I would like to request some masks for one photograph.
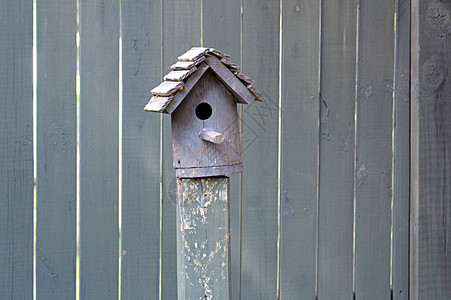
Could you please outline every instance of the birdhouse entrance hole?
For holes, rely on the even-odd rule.
[[[202,120],[205,120],[209,118],[212,114],[212,107],[208,104],[209,103],[203,102],[199,104],[198,104],[195,110],[195,113],[198,118]]]

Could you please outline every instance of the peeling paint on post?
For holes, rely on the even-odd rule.
[[[178,299],[197,299],[201,300],[230,299],[230,234],[229,211],[229,177],[211,177],[209,178],[177,179],[177,237],[178,259],[177,263],[178,283]]]

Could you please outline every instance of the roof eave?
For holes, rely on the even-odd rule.
[[[181,103],[197,83],[203,75],[209,68],[209,65],[208,65],[204,62],[198,66],[196,71],[192,74],[190,76],[185,83],[182,90],[178,91],[174,96],[174,98],[167,106],[163,112],[165,113],[172,114],[172,113]]]
[[[208,64],[218,78],[229,91],[234,95],[238,103],[248,104],[252,103],[255,99],[255,97],[241,81],[215,56],[208,56],[205,62]]]

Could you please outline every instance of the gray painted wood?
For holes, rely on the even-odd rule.
[[[184,80],[193,73],[196,69],[194,66],[193,68],[192,68],[188,70],[184,70],[172,71],[166,75],[165,75],[163,79],[166,80],[175,81],[179,81]]]
[[[283,57],[282,82],[283,86],[282,95],[282,158],[280,208],[281,227],[280,240],[280,299],[314,299],[316,287],[317,231],[318,197],[317,187],[319,128],[319,84],[320,6],[317,0],[299,2],[290,0],[283,3]]]
[[[224,138],[223,134],[219,133],[215,131],[204,129],[203,128],[199,134],[199,136],[202,140],[210,142],[216,144],[221,144],[223,141],[224,143]],[[238,125],[238,117],[236,120],[236,121]]]
[[[395,2],[360,1],[358,39],[357,114],[355,187],[356,191],[355,224],[355,285],[356,299],[388,299],[390,295],[390,248],[392,184],[392,159],[393,95],[394,16]]]
[[[242,65],[244,73],[255,79],[257,85],[267,97],[267,101],[263,103],[255,103],[243,107],[243,159],[245,163],[242,174],[242,236],[241,299],[277,299],[277,236],[278,186],[277,182],[278,166],[277,162],[278,154],[278,97],[279,65],[278,61],[279,53],[279,1],[260,1],[252,0],[243,2],[243,58]]]
[[[172,96],[165,97],[157,96],[153,96],[147,104],[144,109],[145,111],[154,112],[158,112],[162,113],[171,102],[174,98],[173,94]]]
[[[177,61],[175,64],[171,65],[171,69],[174,70],[188,70],[194,68],[195,68],[196,62],[189,62],[181,61]]]
[[[178,299],[230,299],[230,246],[229,179],[225,177],[208,178],[178,179],[177,191],[177,261]]]
[[[215,56],[211,56],[206,59],[207,64],[208,64],[218,77],[225,87],[234,95],[238,102],[246,104],[250,104],[254,100],[254,96],[240,80],[224,65]]]
[[[354,119],[355,109],[356,37],[356,16],[357,0],[341,1],[322,1],[321,41],[320,139],[319,152],[319,222],[318,261],[318,299],[353,299],[353,230],[354,208],[354,161],[355,123]]]
[[[393,221],[392,280],[393,300],[409,299],[409,220],[410,174],[410,105],[410,0],[398,0],[396,4],[396,18],[395,63],[395,108],[394,117],[394,157],[393,176],[394,180],[393,193]]]
[[[37,72],[37,211],[36,248],[36,299],[75,299],[76,271],[76,144],[76,84],[75,80],[76,72],[76,46],[74,37],[76,33],[76,3],[72,1],[41,1],[37,2],[37,51],[38,55]]]
[[[0,212],[0,228],[2,228],[0,238],[0,299],[32,299],[33,295],[33,145],[32,84],[32,1],[5,1],[1,0],[0,18],[2,25],[0,29],[0,96],[1,107],[0,112]]]
[[[213,173],[213,167],[238,165],[242,163],[241,154],[241,139],[239,133],[239,123],[236,100],[227,90],[217,78],[211,70],[208,70],[185,99],[171,115],[173,155],[174,168],[181,169],[188,171],[193,168],[204,168],[207,176],[216,176],[208,173],[210,168]],[[222,134],[224,138],[224,142],[220,144],[214,144],[203,140],[199,137],[199,133],[204,129],[213,130]],[[195,112],[197,107],[201,103],[208,103],[212,110],[212,114],[208,119],[202,120],[198,118]],[[198,177],[197,173],[189,174],[185,173],[185,177]],[[228,175],[226,174],[215,174],[218,175]]]
[[[168,105],[166,109],[165,110],[167,113],[172,114],[179,105],[182,102],[192,89],[202,77],[205,72],[209,69],[208,65],[204,63],[201,63],[198,68],[196,72],[186,81],[182,90],[176,93],[173,100]]]
[[[451,295],[451,259],[449,225],[451,218],[450,202],[451,198],[451,175],[449,159],[451,155],[451,121],[449,117],[451,106],[449,100],[451,92],[451,78],[449,74],[451,55],[451,47],[447,41],[447,37],[451,31],[450,15],[451,7],[449,1],[425,1],[412,1],[412,102],[411,106],[412,122],[412,158],[411,162],[412,202],[412,219],[411,228],[412,244],[411,255],[412,259],[411,270],[411,299],[449,299]]]
[[[161,56],[162,46],[160,42],[161,32],[161,1],[138,0],[140,1],[122,1],[122,112],[122,217],[121,240],[121,299],[159,299],[160,221],[160,168],[159,164],[160,150],[160,114],[147,113],[142,109],[146,101],[150,96],[149,88],[158,84],[161,79]]]
[[[206,47],[211,47],[216,49],[231,56],[232,59],[241,65],[241,0],[230,0],[226,1],[220,0],[210,0],[208,1],[203,1],[203,42]],[[231,197],[230,206],[231,221],[230,219],[231,235],[231,271],[232,299],[239,299],[240,261],[240,222],[239,218],[241,197],[240,192],[241,174],[230,174],[230,193]],[[241,111],[243,107],[238,106],[239,116]]]
[[[154,95],[163,96],[170,96],[174,94],[183,88],[183,82],[176,81],[178,82],[170,81],[163,81],[158,86],[151,90],[151,91]]]
[[[118,167],[119,123],[118,106],[119,34],[119,2],[98,1],[94,2],[83,0],[80,3],[80,147],[80,293],[80,299],[110,299],[117,298],[118,290],[118,185]]]
[[[189,62],[197,61],[203,57],[204,57],[208,50],[208,48],[202,47],[193,47],[178,57],[178,60],[181,61],[191,61]]]
[[[418,109],[419,87],[419,36],[420,30],[419,23],[419,1],[411,1],[411,59],[410,70],[411,74],[410,83],[411,100],[410,111],[411,118],[410,127],[410,198],[410,230],[409,235],[410,241],[409,246],[410,250],[409,255],[409,296],[413,299],[418,300],[418,288],[419,284],[418,279],[419,233],[418,227],[419,213],[419,141],[419,113]]]
[[[163,166],[162,180],[163,190],[162,209],[163,227],[162,232],[163,236],[162,253],[162,299],[176,299],[177,295],[176,268],[176,182],[175,171],[172,165],[173,162],[170,117],[171,116],[163,115],[163,120],[162,135],[163,141],[162,148]],[[187,2],[182,0],[164,0],[163,17],[164,22],[163,35],[163,59],[162,63],[163,69],[162,75],[166,73],[170,70],[170,66],[177,62],[177,57],[184,53],[193,47],[201,45],[201,0]]]

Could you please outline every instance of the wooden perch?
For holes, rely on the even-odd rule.
[[[224,140],[224,136],[221,134],[217,132],[209,130],[204,129],[203,128],[199,134],[199,136],[202,140],[210,142],[216,144],[221,144]]]

